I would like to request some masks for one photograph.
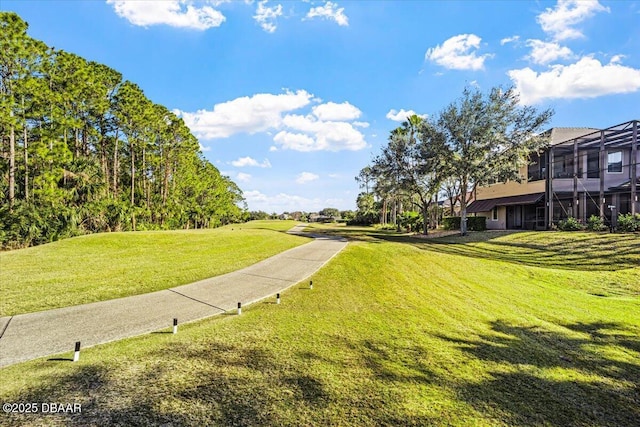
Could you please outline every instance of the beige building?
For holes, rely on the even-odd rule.
[[[550,140],[549,147],[541,153],[532,153],[529,165],[520,170],[522,182],[505,182],[477,188],[474,202],[466,209],[469,214],[487,217],[487,229],[546,229],[560,220],[572,217],[584,222],[592,215],[600,216],[609,222],[620,213],[639,213],[637,187],[640,179],[638,126],[639,122],[635,120],[601,130],[590,128],[553,128],[548,131]]]

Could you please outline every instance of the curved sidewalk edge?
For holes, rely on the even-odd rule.
[[[168,328],[172,325],[172,318],[178,318],[181,324],[217,315],[236,308],[239,301],[245,306],[285,290],[313,274],[348,245],[346,239],[323,236],[314,236],[314,240],[271,257],[243,269],[190,284],[146,294],[64,308],[0,318],[0,367],[51,355],[73,351],[75,341],[81,341],[83,348]],[[301,225],[289,230],[291,234],[309,235],[302,232],[305,226]]]

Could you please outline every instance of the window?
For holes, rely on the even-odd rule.
[[[607,169],[608,173],[622,173],[622,151],[614,151],[608,153],[607,160]]]
[[[546,167],[546,158],[544,155],[540,156],[539,154],[535,153],[530,156],[530,162],[528,166],[528,181],[535,181],[545,179]]]
[[[492,221],[497,221],[498,219],[498,208],[499,207],[495,206],[492,211]]]
[[[554,171],[553,178],[569,178],[573,177],[573,153],[563,155],[561,154],[556,156],[554,160]]]
[[[587,178],[600,178],[599,167],[599,151],[589,151],[587,154]]]

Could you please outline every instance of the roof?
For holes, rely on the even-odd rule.
[[[524,205],[528,205],[537,203],[543,198],[545,193],[534,193],[530,194],[514,196],[480,200],[475,201],[467,208],[467,212],[470,213],[486,212],[491,211],[494,207],[499,206]]]
[[[631,179],[630,179],[625,182],[617,186],[613,187],[609,187],[609,190],[626,190],[628,191],[631,187]],[[636,182],[637,185],[640,185],[640,177],[637,177]]]
[[[637,119],[601,130],[597,130],[593,132],[564,141],[554,145],[570,147],[576,142],[583,149],[598,149],[602,142],[607,149],[613,148],[628,147],[632,145],[640,145],[638,134],[638,128],[640,123]]]
[[[548,130],[550,137],[550,145],[555,145],[565,141],[569,140],[591,133],[595,131],[599,131],[599,129],[587,127],[556,127]]]

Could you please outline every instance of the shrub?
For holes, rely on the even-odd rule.
[[[471,217],[467,216],[467,229],[470,231],[486,231],[486,217],[482,216],[477,216]],[[452,217],[444,217],[442,221],[442,225],[444,230],[459,230],[461,225],[461,217],[454,216]]]
[[[618,230],[624,232],[633,232],[640,231],[640,214],[633,215],[631,214],[619,214],[618,217]]]
[[[398,221],[401,226],[405,228],[409,231],[415,231],[418,229],[418,225],[421,221],[421,217],[419,213],[414,211],[406,211],[398,217]]]
[[[600,217],[595,215],[591,215],[593,216],[590,216],[587,222],[587,229],[591,231],[605,231],[609,228],[605,225],[604,220]]]
[[[468,230],[473,231],[485,231],[486,229],[486,217],[482,216],[476,216],[474,217],[467,217],[467,226]]]
[[[562,231],[576,231],[583,230],[584,228],[582,224],[575,218],[574,217],[570,217],[565,220],[561,220],[558,224],[558,228]]]
[[[347,225],[354,225],[359,226],[363,225],[366,226],[374,224],[377,220],[377,216],[375,212],[371,212],[363,213],[361,211],[356,212],[356,217],[347,221]]]
[[[461,218],[456,216],[452,216],[454,217],[444,217],[442,220],[442,225],[444,230],[459,230],[460,228],[460,224]]]
[[[395,231],[396,229],[396,225],[389,223],[387,224],[375,224],[374,227],[377,230],[388,230]]]

